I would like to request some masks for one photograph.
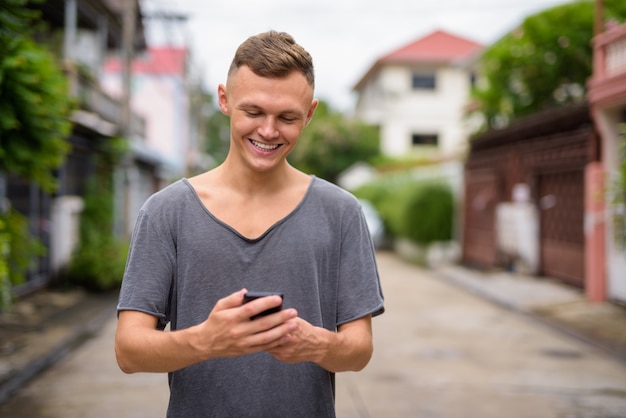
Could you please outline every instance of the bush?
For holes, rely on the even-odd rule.
[[[403,222],[405,226],[406,237],[417,244],[424,245],[439,241],[449,241],[452,237],[452,230],[454,211],[453,195],[449,187],[441,183],[419,184],[409,195],[404,207]]]
[[[437,241],[449,241],[453,235],[454,205],[454,198],[450,187],[445,183],[433,181],[416,181],[407,179],[387,178],[364,186],[353,192],[358,197],[370,201],[376,208],[382,218],[389,236],[399,238],[406,238],[419,245],[426,246]]]
[[[8,212],[0,217],[4,222],[4,231],[8,234],[9,244],[8,258],[9,278],[12,285],[17,285],[25,282],[27,272],[37,258],[45,254],[45,248],[39,240],[31,235],[29,230],[27,218],[13,208],[9,208]]]
[[[101,174],[97,187],[94,180],[89,183],[85,197],[85,205],[81,215],[80,230],[80,241],[79,246],[75,252],[69,265],[63,275],[70,284],[77,285],[91,291],[107,291],[119,288],[123,276],[128,249],[128,245],[126,241],[115,239],[113,232],[113,195],[111,181],[107,181]]]
[[[90,291],[98,292],[114,290],[119,288],[123,276],[128,249],[128,245],[124,242],[115,240],[109,237],[101,237],[91,242],[87,245],[81,245],[72,259],[67,273],[67,277],[70,283],[84,288]]]
[[[11,305],[12,299],[11,284],[9,278],[8,258],[10,247],[10,237],[8,233],[4,232],[5,222],[4,220],[0,219],[0,230],[4,231],[0,233],[0,312],[4,311]]]
[[[25,282],[27,272],[37,258],[45,253],[45,249],[39,240],[31,236],[28,226],[28,219],[10,206],[5,213],[0,213],[0,311],[8,309],[10,307],[12,299],[12,287]]]

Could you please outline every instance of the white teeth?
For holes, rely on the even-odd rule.
[[[265,151],[269,151],[274,150],[280,146],[278,145],[271,145],[265,144],[251,140],[251,143],[256,147],[260,149]]]

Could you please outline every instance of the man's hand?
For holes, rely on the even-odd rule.
[[[308,361],[318,363],[323,359],[328,349],[328,339],[330,332],[322,328],[315,327],[306,321],[300,318],[294,318],[291,322],[292,324],[291,331],[283,340],[282,344],[277,345],[275,348],[266,350],[279,360],[288,363],[296,363]]]
[[[206,321],[198,325],[195,334],[195,338],[192,342],[198,350],[206,352],[209,358],[218,357],[232,357],[247,354],[258,351],[266,351],[284,342],[288,334],[295,328],[295,324],[286,321],[297,317],[296,309],[286,309],[270,315],[250,321],[250,318],[268,309],[280,306],[282,299],[278,296],[271,296],[260,298],[243,305],[243,297],[247,290],[244,289],[218,301]]]
[[[369,361],[373,352],[371,322],[371,314],[340,326],[338,332],[334,333],[324,328],[314,326],[300,318],[295,318],[289,321],[292,329],[286,338],[282,338],[283,342],[272,348],[266,350],[276,358],[286,363],[313,362],[331,372],[350,371],[358,371],[365,367]]]
[[[251,317],[267,309],[280,305],[280,297],[262,298],[243,305],[243,296],[247,290],[243,289],[219,300],[213,308],[206,320],[199,324],[186,329],[167,332],[156,329],[157,317],[141,312],[129,310],[120,312],[116,334],[115,349],[119,366],[125,373],[144,372],[168,372],[177,370],[208,359],[220,357],[232,357],[271,349],[286,342],[290,333],[295,330],[296,325],[292,320],[297,317],[296,309],[288,309],[251,321]]]

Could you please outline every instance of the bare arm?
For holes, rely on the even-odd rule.
[[[367,365],[373,353],[371,314],[356,320],[341,325],[336,333],[320,327],[315,327],[298,317],[292,321],[299,323],[297,329],[289,334],[288,341],[268,350],[272,354],[281,361],[292,363],[304,361],[312,361],[330,372],[359,371]]]
[[[157,317],[136,311],[124,311],[120,312],[115,339],[115,352],[120,369],[126,373],[143,372],[168,372],[177,370],[207,359],[221,357],[231,357],[271,349],[285,341],[287,334],[295,328],[295,324],[288,320],[297,317],[297,312],[293,309],[287,309],[259,320],[249,321],[250,317],[262,311],[280,304],[280,298],[265,298],[242,305],[245,289],[218,301],[206,321],[186,329],[168,332],[157,330]]]

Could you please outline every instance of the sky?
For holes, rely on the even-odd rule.
[[[190,47],[195,71],[209,93],[215,93],[218,85],[224,82],[228,68],[237,47],[248,37],[270,29],[287,32],[312,55],[316,74],[316,97],[329,103],[332,108],[345,112],[353,110],[355,101],[354,86],[379,57],[440,29],[487,46],[496,41],[520,24],[525,17],[560,4],[568,3],[568,0],[324,0],[305,1],[291,0],[142,0],[142,10],[149,15],[157,13],[173,13],[187,15],[187,21],[167,24],[161,19],[149,19],[148,24],[148,42],[153,46],[186,44]]]

